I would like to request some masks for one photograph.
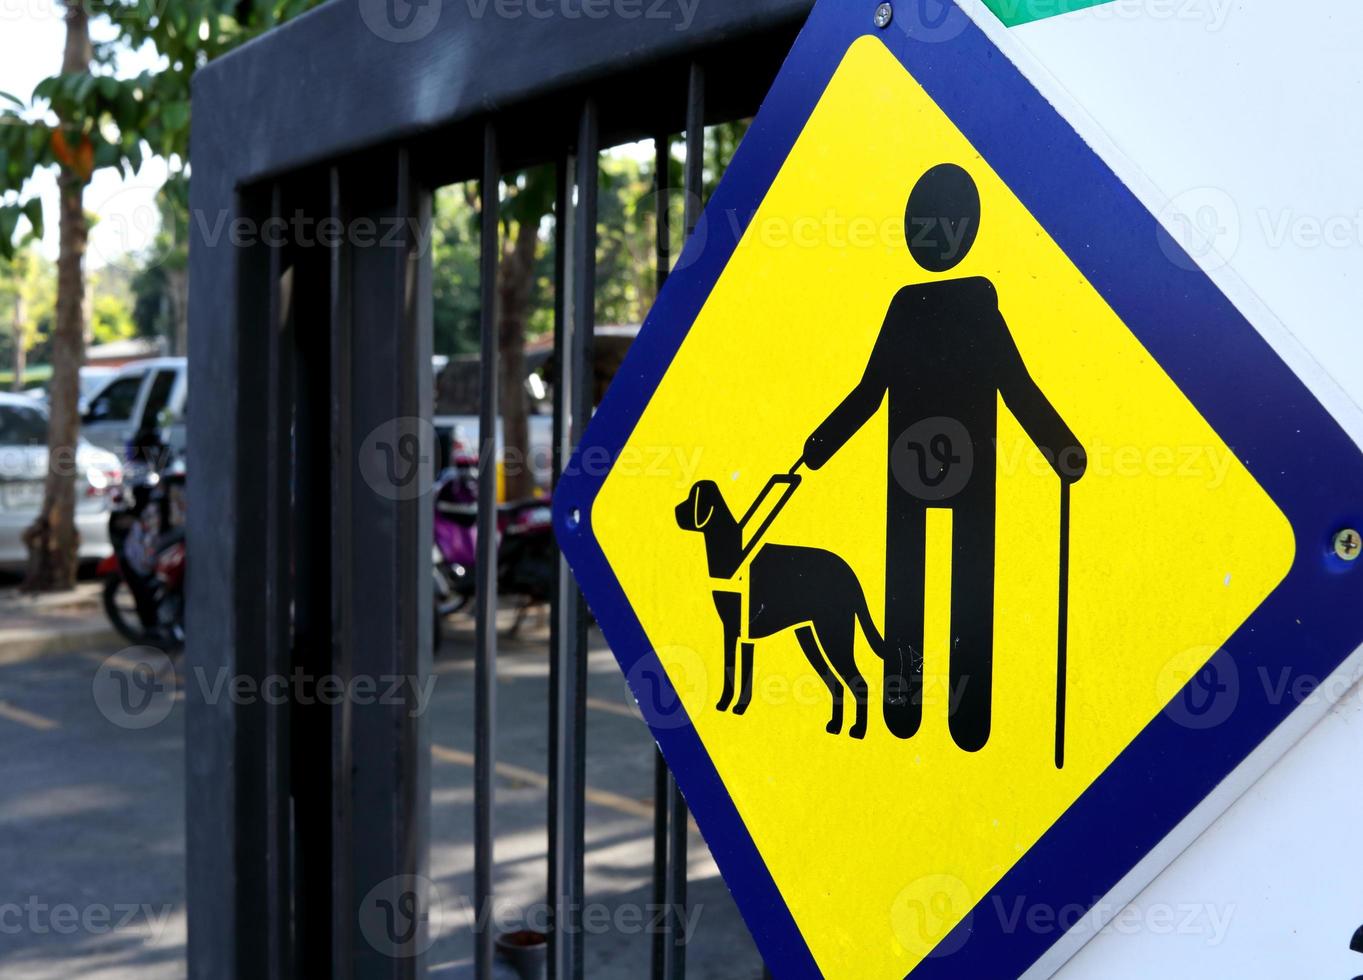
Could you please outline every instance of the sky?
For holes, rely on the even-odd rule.
[[[91,235],[87,263],[94,270],[128,253],[140,251],[152,242],[160,222],[154,196],[168,173],[164,161],[153,158],[133,178],[125,180],[115,169],[98,170],[86,194],[85,207],[100,218]],[[45,77],[60,71],[65,33],[60,0],[0,0],[0,90],[28,101],[34,87]],[[31,180],[26,196],[40,196],[44,203],[46,233],[40,249],[54,260],[58,250],[58,201],[55,169]],[[132,75],[155,65],[155,55],[145,50],[119,58],[118,74]],[[92,34],[96,40],[107,39],[114,33],[105,18],[92,22]]]

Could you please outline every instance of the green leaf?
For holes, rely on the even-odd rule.
[[[141,116],[141,107],[135,95],[133,86],[129,85],[121,87],[113,112],[121,128],[130,128]]]
[[[41,100],[52,101],[62,83],[62,75],[46,77],[35,86],[32,96],[34,100]]]
[[[161,114],[162,122],[166,130],[171,131],[182,130],[188,126],[190,114],[190,107],[187,102],[177,101],[166,105]]]
[[[139,140],[131,139],[126,142],[123,147],[123,154],[126,166],[126,176],[132,177],[141,169],[143,162],[143,154]]]
[[[0,208],[0,246],[8,249],[11,256],[13,253],[14,237],[17,226],[22,213],[19,207],[11,205]]]
[[[96,169],[118,166],[122,157],[120,146],[100,139],[95,140],[94,164]]]
[[[51,143],[51,131],[46,126],[36,125],[28,129],[27,136],[28,148],[33,156],[37,157],[45,154]]]
[[[26,108],[25,104],[17,97],[5,91],[0,91],[0,98],[13,104],[21,110]]]
[[[45,234],[44,212],[41,198],[34,198],[23,205],[22,210],[32,228],[32,235],[34,239],[42,239]]]
[[[79,103],[83,104],[87,102],[98,81],[97,77],[91,74],[73,76],[73,81],[71,89],[74,100]]]

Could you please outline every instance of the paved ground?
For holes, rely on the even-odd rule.
[[[18,592],[18,578],[0,576],[0,664],[22,661],[38,654],[77,652],[119,643],[118,636],[101,611],[101,582],[83,580],[75,590],[63,593],[32,595]]]
[[[174,978],[185,974],[182,704],[176,703],[167,720],[147,730],[129,731],[108,722],[95,705],[91,683],[110,649],[50,654],[0,664],[0,952],[0,975],[8,980]],[[598,638],[590,658],[587,887],[595,927],[585,944],[587,977],[633,980],[647,976],[650,950],[652,742],[630,710],[618,669]],[[499,695],[498,868],[499,916],[512,924],[522,915],[534,916],[545,895],[546,644],[532,626],[524,640],[504,644]],[[432,869],[441,898],[435,917],[441,934],[429,957],[433,976],[454,979],[471,973],[472,768],[471,623],[456,621],[439,663],[431,716],[434,743]],[[688,952],[689,976],[719,980],[757,980],[761,963],[700,837],[692,830],[690,868],[693,933]]]

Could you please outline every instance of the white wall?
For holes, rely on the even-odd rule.
[[[975,0],[966,0],[971,13],[1175,233],[1188,225],[1208,233],[1211,249],[1178,235],[1349,432],[1363,443],[1363,139],[1363,4],[1333,0],[1126,0],[1005,31]],[[1352,977],[1363,973],[1363,956],[1348,950],[1353,931],[1363,922],[1363,691],[1353,684],[1361,657],[1358,653],[1318,699],[1295,717],[1115,897],[1131,906],[1074,955],[1089,933],[1063,941],[1031,974],[1075,980]]]

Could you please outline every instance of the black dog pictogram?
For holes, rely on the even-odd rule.
[[[857,667],[854,654],[855,630],[857,621],[876,655],[884,658],[883,639],[872,620],[857,575],[839,555],[820,549],[767,543],[757,549],[749,567],[747,595],[741,590],[717,589],[712,593],[724,634],[724,687],[716,709],[742,715],[751,702],[754,643],[793,627],[801,649],[830,692],[833,707],[826,731],[834,735],[842,732],[844,684],[856,699],[856,718],[849,732],[853,738],[864,739],[867,727],[867,684]],[[697,481],[686,500],[676,507],[676,519],[680,529],[702,533],[711,577],[732,580],[776,514],[774,510],[744,546],[744,531],[772,491],[783,484],[788,490],[775,507],[781,508],[800,479],[791,475],[773,478],[743,518],[736,520],[714,481]],[[741,647],[742,662],[738,698],[735,703],[735,662]]]

